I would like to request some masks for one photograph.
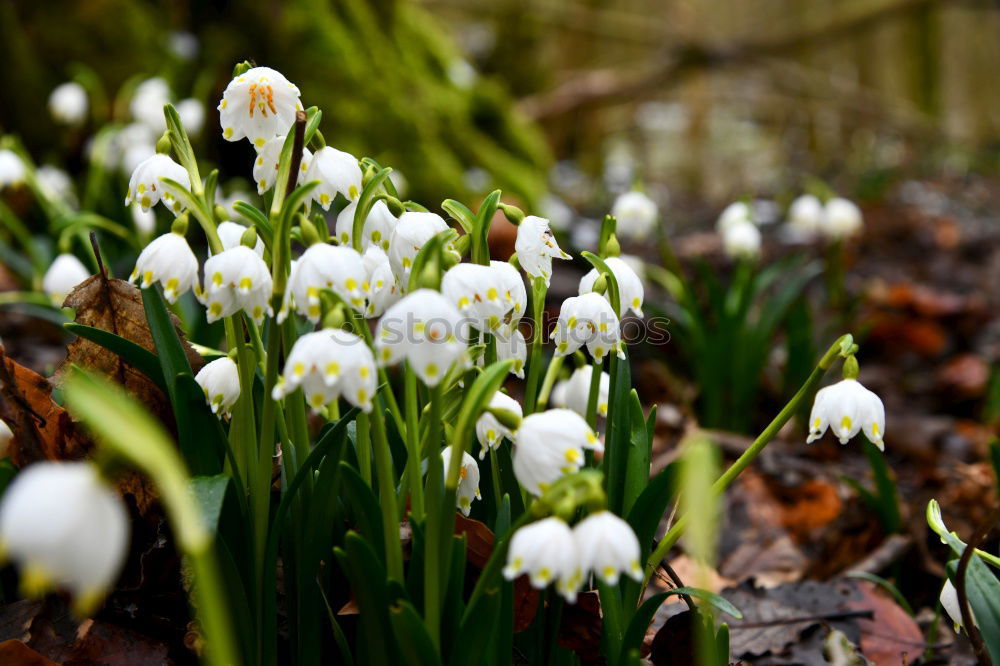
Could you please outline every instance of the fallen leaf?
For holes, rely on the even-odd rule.
[[[949,360],[937,373],[937,377],[945,393],[954,393],[963,398],[974,398],[982,396],[985,392],[990,375],[989,365],[985,359],[977,354],[968,353],[959,355]]]
[[[10,666],[60,666],[55,662],[50,660],[29,647],[21,641],[15,640],[8,640],[0,643],[0,664],[4,664]]]
[[[690,610],[686,610],[668,618],[652,640],[650,654],[650,659],[655,666],[686,666],[697,663],[695,642],[693,634],[693,618]]]
[[[563,607],[558,639],[559,645],[574,652],[584,664],[596,663],[602,659],[601,638],[603,623],[598,592],[588,591],[578,594],[576,604],[567,604]]]
[[[853,599],[848,602],[848,606],[856,610],[873,612],[872,618],[857,618],[861,632],[860,648],[864,656],[877,666],[892,666],[908,664],[922,656],[926,645],[920,629],[912,617],[893,600],[870,583],[862,582],[858,586],[862,595],[862,599]]]

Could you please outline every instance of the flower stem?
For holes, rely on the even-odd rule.
[[[536,411],[538,380],[541,364],[543,337],[543,324],[542,320],[547,287],[543,279],[535,278],[532,283],[533,332],[525,391],[524,413],[525,417]]]
[[[416,373],[408,365],[404,373],[405,381],[404,392],[406,424],[405,430],[408,458],[406,472],[409,478],[411,496],[410,505],[410,514],[421,520],[425,514],[424,507],[424,495],[421,468],[421,454],[418,422],[417,381]]]
[[[386,435],[384,419],[381,414],[376,414],[374,418],[369,419],[367,414],[361,413],[358,418],[358,432],[362,426],[362,416],[371,427],[371,437],[383,519],[387,571],[390,578],[402,582],[403,578],[402,549],[399,531],[396,491],[390,447]]]
[[[359,470],[361,477],[369,487],[371,486],[372,478],[371,474],[372,470],[371,450],[372,444],[370,434],[370,418],[367,413],[363,412],[357,416],[356,423],[356,451]],[[383,506],[382,509],[384,514],[387,508]]]
[[[441,389],[439,385],[431,388],[430,403],[430,430],[428,440],[427,475],[427,494],[425,542],[424,593],[425,602],[424,615],[429,635],[436,646],[440,647],[440,634],[443,590],[446,589],[446,581],[441,577],[442,564],[450,559],[444,535],[446,519],[454,514],[454,500],[447,505],[447,495],[444,490],[444,473],[442,459],[437,453],[440,441],[440,413]]]
[[[596,431],[600,381],[603,373],[603,359],[595,359],[592,366],[592,370],[588,396],[588,400],[586,414],[586,419],[589,426]]]
[[[543,410],[548,402],[556,380],[562,367],[565,356],[559,356],[553,358],[548,365],[537,400],[536,406],[536,410]]]

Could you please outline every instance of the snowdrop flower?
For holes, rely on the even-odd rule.
[[[554,516],[534,522],[519,529],[511,536],[506,565],[502,573],[508,581],[523,573],[529,576],[532,586],[538,589],[544,588],[553,581],[557,581],[557,590],[571,603],[575,602],[578,590],[583,581],[583,577],[573,533],[565,522]]]
[[[581,415],[567,409],[551,409],[544,412],[532,414],[524,418],[515,435],[515,446],[513,466],[516,477],[521,486],[534,495],[540,495],[554,482],[564,475],[578,471],[584,463],[583,449],[588,448],[603,452],[603,446]]]
[[[155,134],[160,134],[167,128],[164,113],[164,106],[171,102],[171,92],[168,84],[163,78],[155,77],[144,81],[137,86],[130,102],[130,111],[133,118],[147,127]]]
[[[630,265],[623,258],[611,257],[604,260],[613,274],[618,285],[619,293],[619,316],[624,317],[630,309],[637,317],[643,317],[642,306],[644,299],[644,287],[642,281]],[[591,269],[581,280],[579,284],[579,294],[583,295],[593,291],[593,287],[598,277],[598,269]],[[610,296],[607,291],[604,296],[610,301]]]
[[[130,530],[127,512],[120,497],[103,482],[94,466],[85,462],[40,462],[30,466],[17,475],[0,502],[0,550],[21,566],[21,586],[28,596],[39,595],[54,587],[65,588],[73,594],[75,611],[80,615],[91,615],[115,581],[127,554]]]
[[[241,391],[237,364],[227,356],[215,360],[205,365],[195,376],[195,380],[203,390],[206,400],[214,413],[228,415],[240,396]]]
[[[44,165],[36,169],[35,176],[39,187],[44,191],[47,196],[61,200],[66,203],[75,206],[76,202],[76,197],[72,180],[68,173],[57,167],[49,165]]]
[[[180,214],[182,207],[181,202],[174,197],[166,188],[162,181],[166,178],[179,183],[185,187],[190,187],[190,178],[186,169],[174,161],[167,155],[155,153],[140,163],[131,174],[125,205],[129,205],[134,201],[138,202],[143,210],[147,210],[160,201],[176,215]]]
[[[366,318],[374,318],[382,315],[389,306],[398,301],[402,294],[386,254],[380,247],[372,245],[365,252],[362,258],[366,276],[367,294],[367,306],[365,312]]]
[[[822,437],[829,426],[841,444],[845,444],[862,430],[868,439],[880,449],[884,450],[885,411],[882,401],[876,394],[863,386],[855,379],[848,378],[826,387],[817,392],[810,416],[810,433],[806,443],[810,443]]]
[[[61,305],[71,291],[80,283],[90,277],[91,273],[78,258],[71,254],[65,253],[57,256],[43,277],[42,285],[43,291],[51,297],[54,302]]]
[[[236,77],[229,83],[218,106],[224,139],[236,141],[246,137],[259,149],[273,137],[286,135],[295,120],[296,111],[301,110],[299,89],[277,71],[266,67],[255,67]]]
[[[637,581],[642,581],[643,571],[639,561],[641,552],[639,541],[631,527],[627,522],[607,510],[589,515],[572,529],[580,566],[584,573],[591,572],[609,585],[617,585],[620,574],[624,573]]]
[[[126,146],[122,155],[120,165],[124,173],[132,173],[145,161],[156,154],[156,147],[154,143],[150,142],[144,142]]]
[[[325,405],[343,396],[349,403],[369,413],[373,408],[372,400],[377,386],[375,361],[370,348],[359,336],[339,329],[328,328],[301,336],[295,343],[287,357],[282,375],[273,389],[272,398],[278,401],[301,387],[308,403],[314,411],[319,411]]]
[[[823,224],[824,209],[823,205],[817,197],[811,194],[804,194],[795,199],[788,210],[788,224],[792,229],[805,235],[812,235],[819,232]]]
[[[48,102],[50,112],[54,119],[60,123],[71,126],[80,125],[86,120],[88,108],[88,96],[85,88],[77,82],[71,81],[59,85],[50,94]]]
[[[267,141],[259,148],[253,169],[253,177],[257,185],[259,196],[263,194],[275,185],[280,165],[280,157],[285,140],[285,136],[277,136]],[[309,150],[304,148],[297,181],[300,185],[306,182],[306,175],[312,156]]]
[[[724,235],[729,228],[738,224],[745,223],[753,223],[752,209],[746,202],[734,202],[726,207],[720,215],[716,224],[716,228],[719,233]]]
[[[556,341],[555,356],[567,356],[585,345],[596,360],[601,360],[608,352],[615,351],[620,358],[625,358],[618,318],[608,301],[601,295],[591,292],[575,297],[570,297],[563,302],[555,329],[550,333],[550,338]]]
[[[13,442],[13,432],[6,422],[0,419],[0,458],[8,457],[11,443]]]
[[[559,406],[567,408],[585,417],[587,413],[591,380],[593,372],[593,366],[587,365],[576,369],[568,380],[564,382],[559,396],[560,400]],[[610,377],[608,373],[602,372],[599,380],[597,406],[597,413],[602,416],[607,416],[610,384]]]
[[[156,213],[151,209],[143,210],[141,206],[136,203],[134,203],[129,206],[134,225],[139,232],[145,236],[151,235],[155,231],[156,225]]]
[[[548,220],[535,216],[526,216],[518,226],[515,248],[520,265],[530,278],[543,278],[547,287],[550,282],[552,271],[552,258],[571,259],[570,255],[560,249],[551,233]]]
[[[191,136],[198,136],[203,128],[205,117],[205,108],[201,101],[192,98],[188,98],[177,103],[176,108],[177,113],[186,132]]]
[[[237,247],[241,245],[242,237],[248,228],[238,223],[227,221],[218,224],[217,231],[224,249],[227,250]],[[263,257],[265,247],[261,238],[258,236],[253,250],[258,256]]]
[[[468,363],[467,349],[468,321],[442,294],[429,289],[418,289],[390,307],[379,321],[375,344],[379,362],[383,365],[389,365],[405,359],[425,384],[436,387],[456,362],[465,367]]]
[[[513,432],[505,426],[489,411],[484,411],[477,421],[476,426],[476,435],[481,447],[479,456],[480,460],[484,459],[488,449],[496,449],[500,444],[503,438],[513,441]],[[488,408],[508,410],[519,417],[523,416],[522,408],[519,402],[500,391],[496,391],[488,404]]]
[[[466,517],[470,514],[472,501],[481,498],[479,487],[480,473],[476,459],[467,453],[463,452],[459,482],[456,492],[456,505]],[[452,446],[447,446],[440,452],[443,468],[446,475],[450,465]]]
[[[8,149],[0,149],[0,190],[23,183],[26,175],[26,168],[22,159],[17,153]]]
[[[191,61],[196,57],[200,49],[200,45],[196,36],[188,31],[179,30],[170,32],[168,36],[168,45],[170,52],[180,59],[186,61]]]
[[[329,288],[358,312],[365,312],[365,284],[367,277],[361,254],[350,248],[317,243],[309,247],[301,256],[290,273],[283,303],[277,319],[281,324],[292,309],[316,324],[321,316],[320,291]]]
[[[641,240],[647,237],[649,233],[655,226],[658,214],[658,208],[655,202],[641,191],[631,191],[620,195],[614,203],[611,212],[617,221],[617,233],[621,236]]]
[[[495,338],[498,360],[503,361],[513,359],[514,362],[511,369],[511,373],[520,378],[524,379],[524,368],[527,358],[527,345],[524,335],[516,328],[512,327],[506,330],[497,331]]]
[[[262,323],[266,314],[270,313],[269,300],[271,296],[273,283],[268,267],[261,257],[253,249],[240,245],[208,258],[204,266],[205,284],[198,298],[207,308],[207,320],[209,324],[221,318],[231,316],[242,310],[248,314],[259,327]]]
[[[492,331],[499,328],[505,315],[512,307],[510,300],[503,297],[504,286],[501,281],[501,273],[491,266],[466,263],[459,263],[444,273],[441,283],[441,293],[463,314],[469,317],[473,326],[481,331]]]
[[[387,252],[390,246],[390,239],[397,222],[384,201],[378,200],[371,208],[363,226],[362,239],[362,248],[366,249],[371,246],[376,246]],[[358,201],[352,201],[338,214],[335,227],[335,233],[341,245],[350,246],[352,242],[353,224]]]
[[[527,293],[524,281],[521,275],[513,265],[505,261],[492,260],[489,267],[496,273],[501,287],[501,296],[505,303],[509,303],[509,309],[506,315],[505,324],[508,329],[515,327],[526,311],[527,305]]]
[[[946,580],[940,594],[939,599],[942,607],[952,622],[956,632],[962,631],[963,626],[963,620],[962,616],[956,588],[950,580]],[[977,619],[973,614],[972,620],[974,625],[979,626]],[[973,611],[970,605],[970,613]]]
[[[393,269],[404,288],[408,283],[410,270],[414,261],[422,246],[434,236],[448,229],[447,223],[436,213],[407,211],[400,216],[391,235],[388,256]]]
[[[141,288],[147,288],[158,281],[163,285],[164,296],[169,303],[175,303],[178,297],[197,285],[199,264],[195,256],[183,235],[171,231],[152,240],[141,252],[129,280],[133,283],[142,277]]]
[[[338,150],[330,146],[325,146],[313,154],[303,182],[319,181],[319,185],[312,190],[311,196],[325,210],[329,210],[330,205],[339,192],[347,201],[355,201],[359,197],[362,187],[362,172],[356,157],[346,152]]]
[[[837,240],[846,238],[855,234],[860,230],[863,224],[862,212],[857,205],[846,199],[837,197],[829,200],[824,207],[821,230],[826,237],[831,240]]]
[[[726,255],[732,259],[752,259],[760,256],[761,246],[761,234],[757,227],[751,222],[733,224],[726,228],[722,233],[723,248]]]

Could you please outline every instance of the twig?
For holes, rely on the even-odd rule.
[[[913,538],[907,535],[893,534],[887,538],[873,551],[856,563],[843,571],[840,575],[844,576],[860,572],[874,574],[884,569],[908,551],[913,544]]]
[[[676,588],[683,588],[684,584],[682,580],[676,572],[665,559],[661,564],[661,565],[668,575]],[[686,594],[682,594],[680,595],[692,613],[697,613],[697,608],[690,596]]]
[[[991,666],[992,662],[981,635],[974,622],[967,595],[966,574],[972,555],[1000,519],[1000,507],[996,507],[990,514],[984,522],[979,525],[967,544],[960,558],[955,577],[955,587],[964,628],[971,642],[979,664],[985,666]]]
[[[873,610],[859,610],[857,611],[847,611],[835,613],[814,615],[798,616],[757,622],[743,623],[734,623],[730,624],[730,631],[755,628],[759,628],[806,622],[860,618],[872,619],[874,615]]]

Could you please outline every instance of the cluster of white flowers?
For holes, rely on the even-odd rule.
[[[788,211],[788,227],[794,235],[807,240],[820,235],[831,241],[841,240],[857,234],[863,226],[863,216],[858,206],[850,200],[840,197],[832,197],[824,204],[813,194],[804,194],[794,200]]]
[[[722,238],[723,244],[723,249],[727,256],[734,259],[755,259],[760,255],[762,238],[753,216],[753,210],[750,205],[744,202],[734,202],[725,208],[717,220],[716,228]]]

